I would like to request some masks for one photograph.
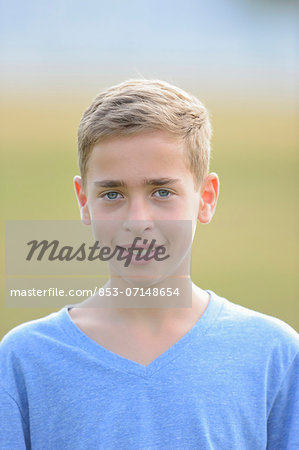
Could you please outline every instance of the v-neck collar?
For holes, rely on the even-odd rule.
[[[91,354],[101,361],[100,363],[111,369],[129,373],[140,377],[147,378],[151,377],[156,372],[164,367],[175,358],[179,357],[185,353],[185,348],[193,343],[191,342],[197,342],[205,333],[216,318],[220,310],[222,304],[221,297],[217,296],[212,290],[206,290],[210,296],[210,300],[204,312],[200,318],[190,330],[173,345],[163,353],[156,358],[146,366],[132,360],[128,359],[113,352],[102,346],[88,336],[74,323],[69,314],[69,309],[75,305],[65,305],[60,312],[63,323],[64,330],[72,337],[72,341],[81,349]]]

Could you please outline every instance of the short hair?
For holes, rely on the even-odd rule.
[[[170,133],[184,144],[184,153],[186,166],[192,174],[196,190],[198,190],[209,171],[210,157],[210,143],[212,130],[207,109],[196,97],[165,81],[154,79],[142,79],[130,79],[109,88],[99,93],[82,115],[78,131],[78,162],[83,183],[85,187],[88,160],[94,146],[104,139],[137,134],[148,131],[162,130]]]

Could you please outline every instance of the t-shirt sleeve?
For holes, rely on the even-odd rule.
[[[23,419],[19,408],[15,400],[0,386],[0,450],[22,450],[28,448],[30,448],[27,435],[27,448],[26,443],[25,428]]]
[[[268,417],[267,431],[268,436],[267,441],[267,450],[292,450],[299,449],[299,355],[298,353],[281,383],[279,390],[275,398]]]

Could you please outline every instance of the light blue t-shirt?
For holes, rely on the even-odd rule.
[[[299,450],[299,415],[298,360],[299,338],[295,330],[279,319],[245,308],[207,290],[210,296],[210,301],[203,315],[193,327],[167,351],[145,366],[114,353],[98,344],[77,327],[68,313],[69,305],[45,317],[19,325],[6,334],[1,343],[0,450],[19,450],[23,449],[44,450],[146,449],[257,450],[264,449]]]

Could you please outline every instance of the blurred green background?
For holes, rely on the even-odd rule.
[[[17,31],[18,17],[21,21],[23,10],[13,17],[15,2],[4,11],[5,30],[1,57],[5,64],[1,80],[1,211],[1,281],[0,338],[18,324],[47,315],[56,309],[18,309],[5,306],[4,291],[5,275],[4,220],[39,219],[61,220],[80,219],[72,182],[73,176],[78,173],[76,138],[78,123],[84,110],[99,91],[125,79],[139,76],[164,79],[198,96],[206,105],[210,113],[214,132],[210,170],[217,173],[220,179],[220,194],[215,214],[209,225],[198,224],[192,255],[192,279],[203,289],[210,289],[236,303],[279,318],[299,331],[298,282],[298,182],[297,171],[299,138],[297,129],[298,103],[296,80],[295,39],[292,30],[295,2],[271,3],[226,2],[226,16],[219,17],[222,11],[209,10],[214,22],[210,22],[211,30],[199,29],[193,17],[203,18],[197,2],[186,2],[189,21],[188,36],[184,42],[179,19],[182,14],[179,2],[172,2],[172,22],[165,2],[158,16],[154,3],[140,2],[141,10],[133,10],[134,2],[129,3],[123,12],[123,3],[87,2],[82,19],[80,15],[80,2],[53,2],[50,16],[33,2],[29,2],[27,14],[36,25]],[[93,36],[86,19],[94,20],[107,18],[114,32],[112,41],[100,28],[93,27]],[[157,35],[169,39],[156,48]],[[123,22],[131,25],[126,36],[120,33],[124,28]],[[46,20],[41,27],[37,13]],[[144,13],[152,12],[152,23]],[[261,39],[261,29],[269,33]],[[92,13],[101,9],[101,17]],[[117,17],[123,28],[117,29]],[[215,0],[211,6],[221,5]]]

